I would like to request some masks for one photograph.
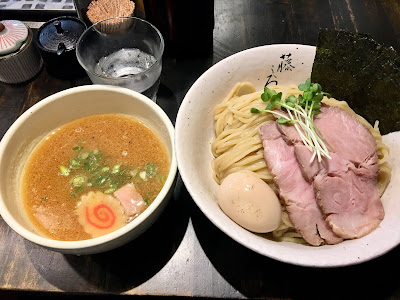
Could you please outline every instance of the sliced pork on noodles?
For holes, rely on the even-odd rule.
[[[312,184],[303,177],[300,167],[295,157],[293,146],[287,144],[278,130],[275,121],[262,126],[260,129],[260,133],[264,148],[264,157],[268,166],[274,176],[274,181],[279,191],[280,198],[283,199],[286,205],[286,209],[293,224],[296,229],[309,244],[316,246],[320,245],[326,242],[330,244],[335,244],[343,241],[331,229],[327,224],[323,215],[316,201]]]
[[[321,113],[316,116],[314,123],[331,148],[330,158],[324,157],[319,163],[316,159],[311,160],[312,154],[304,145],[293,125],[285,125],[274,122],[265,125],[260,128],[260,133],[264,148],[264,157],[267,164],[275,176],[274,181],[279,190],[280,195],[285,201],[290,219],[295,227],[311,245],[320,245],[318,237],[328,243],[336,243],[343,239],[359,238],[373,231],[380,223],[384,216],[377,180],[379,169],[376,143],[370,132],[353,116],[338,107],[322,106]],[[291,161],[286,170],[282,170],[282,166]]]
[[[315,118],[316,125],[335,151],[335,159],[341,167],[333,172],[323,167],[314,179],[314,183],[317,199],[333,231],[344,238],[359,238],[369,233],[378,227],[384,216],[384,212],[377,183],[379,168],[375,141],[369,131],[352,116],[337,107],[326,106],[321,108],[322,113]]]

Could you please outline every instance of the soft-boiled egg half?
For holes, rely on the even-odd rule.
[[[217,193],[218,204],[227,216],[239,225],[248,230],[253,232],[260,233],[270,232],[278,228],[281,222],[282,208],[279,200],[277,196],[270,186],[251,172],[247,171],[238,171],[227,176],[223,181]]]

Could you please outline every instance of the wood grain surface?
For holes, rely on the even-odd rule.
[[[84,295],[145,295],[150,296],[169,295],[221,298],[310,299],[400,299],[400,247],[396,248],[383,256],[363,264],[340,268],[322,269],[305,268],[286,264],[261,256],[240,245],[225,235],[208,220],[196,206],[179,178],[173,196],[166,210],[155,224],[140,237],[124,246],[106,253],[86,256],[64,255],[44,249],[25,240],[10,229],[0,217],[0,289],[5,297],[45,295],[50,293],[59,297],[66,295],[76,297]],[[167,45],[157,102],[174,121],[180,104],[189,88],[202,73],[215,63],[230,55],[246,49],[267,44],[292,43],[315,45],[320,28],[342,29],[370,34],[379,42],[392,46],[400,52],[400,2],[396,0],[262,0],[211,0],[211,10],[202,10],[202,1],[190,1],[191,5],[182,10],[175,1],[144,1],[147,17],[159,25],[166,38]],[[89,78],[85,77],[66,80],[54,78],[44,68],[35,78],[26,83],[15,85],[0,84],[0,138],[21,113],[42,99],[54,93],[77,85],[90,84]],[[200,30],[196,37],[205,48],[191,56],[188,31],[178,30],[177,26],[203,26],[208,30]],[[170,5],[158,19],[150,15],[162,5]],[[172,12],[176,21],[173,26],[164,20]],[[184,46],[185,52],[177,51]],[[4,12],[0,12],[0,17],[4,18]],[[188,20],[185,13],[191,16]]]

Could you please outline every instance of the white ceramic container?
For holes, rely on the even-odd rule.
[[[119,246],[135,238],[146,230],[158,217],[165,207],[172,193],[177,170],[174,146],[174,128],[168,117],[160,107],[148,98],[134,91],[124,88],[101,85],[91,85],[72,88],[52,95],[40,101],[19,117],[6,133],[0,143],[0,213],[5,222],[14,230],[29,241],[58,252],[76,254],[88,254],[106,251]],[[134,220],[123,227],[106,235],[96,238],[80,241],[56,241],[43,236],[30,222],[23,208],[19,189],[21,173],[29,155],[39,141],[53,130],[68,122],[81,117],[96,113],[118,113],[131,116],[145,123],[159,136],[166,146],[170,161],[170,169],[163,188],[152,204]]]
[[[195,82],[186,95],[180,107],[177,117],[176,126],[176,148],[180,175],[194,201],[206,216],[219,228],[234,240],[252,250],[268,257],[284,262],[303,266],[322,267],[331,267],[342,266],[360,263],[382,255],[400,243],[400,202],[397,198],[400,193],[400,188],[397,183],[400,179],[400,132],[395,132],[383,137],[385,142],[390,148],[390,162],[392,166],[392,179],[382,199],[386,214],[384,219],[376,230],[363,238],[352,240],[348,240],[336,245],[327,245],[316,247],[286,242],[278,242],[267,239],[246,230],[235,223],[227,216],[223,212],[218,205],[216,198],[218,185],[212,178],[211,162],[213,158],[210,148],[211,142],[214,136],[213,127],[213,109],[216,104],[220,103],[236,83],[240,81],[250,81],[255,85],[256,89],[261,90],[267,82],[276,82],[283,85],[303,83],[310,76],[315,55],[315,47],[303,45],[284,44],[264,46],[246,50],[233,55],[221,61],[210,68]]]

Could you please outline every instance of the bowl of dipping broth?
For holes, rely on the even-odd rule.
[[[177,170],[173,141],[174,129],[170,120],[161,108],[144,95],[126,88],[96,85],[71,88],[47,97],[33,106],[18,118],[6,133],[0,143],[0,212],[2,217],[11,228],[29,241],[58,252],[79,255],[103,252],[117,247],[139,236],[157,219],[165,207],[172,193]]]
[[[295,206],[306,211],[296,215],[297,210],[291,210],[291,219],[283,198],[274,184],[274,176],[265,161],[264,149],[268,149],[269,163],[279,161],[275,155],[282,155],[284,146],[289,147],[280,136],[279,131],[273,131],[277,126],[271,113],[254,113],[250,109],[264,110],[268,104],[260,99],[265,85],[278,94],[283,93],[282,100],[291,94],[297,97],[300,93],[298,86],[306,81],[311,75],[316,50],[314,46],[285,44],[261,46],[237,53],[217,63],[200,76],[187,93],[179,109],[175,126],[176,132],[175,144],[180,175],[192,198],[208,219],[223,232],[242,245],[264,256],[295,265],[318,267],[333,267],[357,264],[382,255],[400,243],[400,204],[396,196],[399,192],[396,183],[399,179],[399,131],[385,135],[375,134],[372,150],[378,152],[380,171],[377,181],[379,189],[374,184],[375,201],[370,211],[373,220],[377,220],[372,231],[358,238],[339,238],[320,222],[317,232],[315,224],[309,227],[313,236],[307,235],[308,241],[297,231],[309,218],[306,212],[307,204]],[[301,187],[305,182],[298,166],[296,173],[299,177],[294,177],[295,157],[290,168],[281,174],[280,166],[285,171],[286,161],[275,168],[276,176],[285,181],[280,186],[286,184],[287,195],[295,191],[294,201],[310,191]],[[351,115],[344,102],[340,102],[341,109],[331,108],[337,114],[349,113],[351,121],[360,128],[366,123],[357,116]],[[263,125],[274,126],[263,132],[263,136],[270,139],[265,145],[261,140],[260,129]],[[364,125],[363,132],[372,139],[372,135],[365,131],[376,130],[371,125]],[[334,99],[325,99],[331,107],[340,104]],[[351,141],[360,136],[350,133]],[[318,203],[314,202],[314,211],[318,213]],[[329,127],[328,134],[332,130],[339,125]],[[359,149],[359,145],[347,149]],[[312,190],[309,197],[315,197]],[[345,134],[335,134],[339,138]],[[298,227],[291,223],[295,220]],[[313,188],[308,181],[307,186]]]

